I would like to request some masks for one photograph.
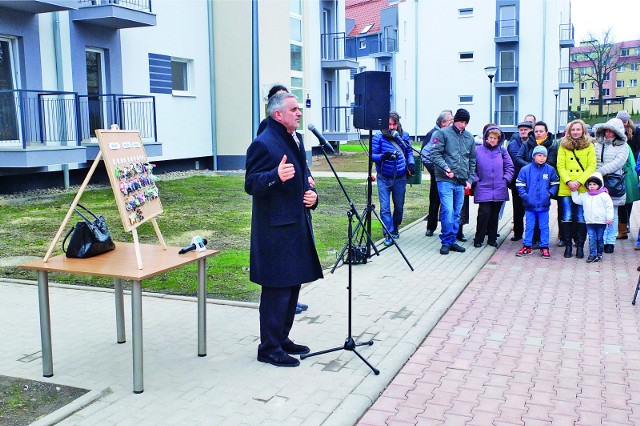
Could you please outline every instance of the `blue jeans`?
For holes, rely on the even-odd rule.
[[[461,212],[464,201],[464,186],[444,181],[446,182],[437,182],[437,186],[441,204],[440,214],[441,228],[440,238],[443,245],[451,246],[456,243],[456,237],[458,232]]]
[[[393,233],[397,232],[402,222],[406,188],[406,179],[405,175],[399,176],[394,179],[378,174],[377,179],[378,194],[379,198],[381,219],[388,232]],[[391,208],[391,198],[393,201],[394,209],[392,215]],[[387,232],[383,231],[385,236]]]
[[[582,205],[573,203],[571,196],[564,196],[558,198],[562,201],[563,210],[562,221],[567,222],[585,222],[583,206]]]
[[[614,206],[614,217],[612,223],[606,227],[604,234],[604,244],[616,245],[616,238],[618,234],[618,206]]]
[[[593,256],[602,255],[604,251],[604,233],[607,226],[606,224],[587,224],[586,226],[589,239],[589,257]]]
[[[527,247],[531,247],[533,238],[534,230],[536,223],[536,219],[540,232],[540,248],[549,248],[549,210],[543,211],[533,211],[525,210],[525,234],[523,240],[523,245]]]

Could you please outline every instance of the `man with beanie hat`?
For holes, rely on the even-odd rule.
[[[507,150],[514,165],[514,177],[517,177],[521,167],[517,165],[516,160],[517,155],[521,147],[532,137],[533,125],[530,121],[524,121],[518,124],[518,132],[514,133],[508,145]],[[522,238],[524,231],[524,211],[522,202],[517,189],[514,184],[515,180],[509,183],[512,195],[513,219],[513,236],[510,241],[518,241]]]
[[[440,237],[442,244],[440,254],[447,255],[451,251],[463,253],[466,249],[458,245],[456,241],[464,198],[464,189],[470,189],[475,174],[476,160],[475,143],[473,135],[466,130],[470,117],[469,111],[461,108],[455,112],[453,126],[442,128],[435,132],[432,138],[433,144],[431,152],[431,158],[434,165],[438,191],[441,202],[440,218],[441,224],[441,232]]]
[[[554,168],[546,163],[547,157],[547,150],[543,145],[538,145],[533,150],[533,161],[520,170],[516,183],[525,211],[525,233],[523,241],[523,246],[515,255],[519,257],[532,254],[532,244],[534,228],[537,220],[540,231],[540,255],[546,259],[550,258],[549,245],[549,220],[550,198],[556,195],[559,187],[559,178]]]

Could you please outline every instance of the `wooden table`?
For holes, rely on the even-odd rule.
[[[197,298],[198,314],[198,356],[206,356],[206,258],[217,254],[218,250],[194,251],[179,255],[180,247],[168,247],[165,251],[161,246],[144,244],[139,244],[145,269],[139,270],[133,243],[117,242],[115,250],[101,255],[86,259],[73,259],[62,255],[50,258],[46,263],[41,260],[31,262],[21,265],[22,268],[38,271],[38,291],[41,339],[43,362],[43,377],[53,377],[53,371],[48,276],[48,272],[56,272],[114,278],[116,316],[117,342],[123,344],[126,340],[124,322],[124,304],[122,279],[132,280],[131,300],[132,308],[133,382],[133,393],[142,393],[144,389],[143,384],[143,348],[142,325],[142,280],[194,262],[198,262],[198,294]]]

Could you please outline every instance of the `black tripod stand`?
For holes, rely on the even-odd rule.
[[[352,266],[353,262],[349,262],[348,269],[348,334],[343,346],[333,348],[308,354],[301,355],[300,358],[305,359],[313,356],[320,355],[341,350],[345,350],[350,351],[357,355],[374,373],[375,375],[379,375],[380,371],[374,367],[361,355],[354,349],[359,346],[370,346],[374,343],[372,340],[365,342],[356,343],[352,335]],[[347,213],[349,225],[348,226],[348,245],[349,253],[352,253],[353,233],[353,213],[350,209]]]

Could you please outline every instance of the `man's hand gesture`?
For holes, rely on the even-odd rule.
[[[290,163],[286,163],[287,157],[286,155],[283,155],[282,159],[278,166],[278,175],[280,179],[283,183],[293,178],[295,174],[295,170],[294,165]]]

